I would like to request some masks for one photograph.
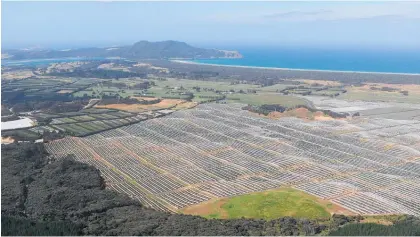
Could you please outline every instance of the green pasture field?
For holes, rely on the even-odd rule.
[[[264,87],[259,88],[257,91],[268,92],[276,92],[277,90],[280,91],[286,89],[286,88],[295,86],[297,85],[285,84],[275,84],[275,85]]]
[[[78,123],[77,125],[88,129],[94,131],[100,131],[106,129],[106,128],[100,126],[95,124],[92,122],[84,122],[82,123]]]
[[[169,78],[165,81],[155,80],[154,81],[157,87],[163,88],[168,87],[170,88],[181,87],[181,86],[186,89],[191,89],[194,87],[199,87],[202,89],[204,88],[227,91],[231,89],[237,90],[256,89],[261,87],[259,85],[243,84],[237,84],[231,85],[229,81],[205,81],[197,80],[177,79]]]
[[[71,118],[65,117],[63,118],[59,118],[60,121],[64,123],[72,123],[77,122],[77,121]],[[75,118],[74,116],[73,118]]]
[[[12,137],[18,140],[26,141],[31,140],[36,140],[42,138],[42,136],[36,132],[32,131],[28,129],[17,129],[19,130],[3,131],[1,132],[1,136],[4,137]]]
[[[337,98],[349,100],[373,101],[391,102],[406,103],[413,103],[417,104],[420,103],[420,94],[416,93],[412,93],[407,96],[404,95],[398,92],[375,91],[355,91],[349,90],[348,92],[341,95]]]
[[[322,200],[298,190],[291,188],[282,188],[267,191],[220,199],[212,202],[207,202],[182,209],[180,212],[186,214],[200,215],[210,219],[227,219],[250,218],[270,220],[282,217],[289,216],[300,218],[319,219],[329,218],[335,210],[336,206],[328,201]]]
[[[109,129],[113,127],[113,126],[108,125],[101,121],[92,121],[91,123],[95,125],[96,126],[102,127],[100,128],[102,129]]]
[[[87,94],[87,96],[92,97],[93,95],[93,91],[91,90],[81,90],[83,91],[74,92],[72,95],[75,97],[84,97],[85,94]]]
[[[212,91],[201,91],[199,92],[194,92],[194,99],[193,97],[192,101],[197,102],[207,101],[210,100],[215,99],[210,97],[214,97],[221,98],[224,96],[216,93]]]
[[[97,119],[115,119],[119,117],[108,114],[105,114],[106,113],[102,114],[91,114],[88,116],[93,117]]]
[[[83,115],[79,116],[71,117],[71,119],[73,119],[79,122],[86,121],[91,121],[96,119],[94,118],[86,115]]]

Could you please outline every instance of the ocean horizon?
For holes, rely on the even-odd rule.
[[[229,66],[238,66],[287,69],[306,70],[339,71],[364,72],[397,73],[420,74],[420,50],[365,50],[349,49],[345,50],[341,49],[315,49],[295,48],[289,49],[267,48],[244,48],[236,50],[243,54],[243,58],[234,58],[205,59],[187,60],[190,62],[196,63]]]

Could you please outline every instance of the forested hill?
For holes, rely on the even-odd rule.
[[[194,47],[184,42],[174,41],[168,41],[155,42],[141,41],[128,46],[124,46],[101,48],[87,48],[63,50],[2,50],[9,55],[9,59],[15,60],[28,59],[56,58],[73,57],[118,57],[130,59],[159,59],[180,58],[185,59],[220,58],[231,58],[242,57],[238,52],[212,49],[206,49]]]
[[[75,161],[69,157],[57,161],[49,160],[42,144],[22,143],[2,146],[1,167],[2,165],[1,180],[2,197],[1,202],[1,235],[35,235],[39,236],[52,235],[134,235],[138,236],[149,235],[167,236],[180,235],[243,236],[256,235],[314,235],[327,234],[343,225],[349,227],[340,232],[332,232],[337,235],[343,234],[348,235],[364,235],[368,234],[381,235],[395,234],[400,235],[419,235],[418,218],[408,217],[401,222],[396,224],[396,228],[389,227],[385,230],[381,230],[381,225],[367,226],[363,224],[356,224],[362,217],[348,217],[341,215],[333,215],[329,220],[313,220],[285,217],[269,221],[250,219],[222,220],[209,220],[201,217],[161,212],[146,208],[139,203],[122,194],[106,189],[104,181],[97,169],[88,165]]]

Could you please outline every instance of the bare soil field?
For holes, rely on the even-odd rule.
[[[188,109],[193,108],[199,104],[196,102],[185,102],[183,103],[177,104],[177,106],[172,109],[177,110]]]
[[[146,105],[142,104],[118,104],[98,105],[93,106],[96,108],[100,108],[115,109],[122,110],[130,112],[141,112],[151,110],[163,109],[170,108],[174,107],[186,101],[182,100],[176,99],[162,99],[159,103]]]
[[[302,119],[309,121],[317,120],[322,121],[333,120],[335,119],[319,111],[315,112],[312,112],[305,108],[296,108],[298,109],[294,109],[283,112],[271,112],[266,116],[261,114],[258,116],[266,117],[272,119],[278,119],[288,117],[294,117]]]
[[[1,144],[9,144],[14,142],[15,140],[13,138],[9,137],[1,137]]]
[[[56,93],[62,94],[71,93],[74,91],[72,90],[61,90]]]

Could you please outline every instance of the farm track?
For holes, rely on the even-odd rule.
[[[285,118],[274,120],[262,118],[241,109],[241,105],[203,104],[193,109],[178,111],[168,116],[122,127],[82,138],[75,144],[67,138],[46,144],[47,150],[58,159],[66,154],[74,154],[77,160],[95,165],[104,175],[109,187],[138,199],[147,206],[164,211],[172,211],[218,197],[226,197],[287,186],[291,186],[295,188],[327,200],[360,214],[379,214],[402,213],[420,216],[420,147],[415,144],[420,144],[420,123],[411,121],[404,122],[385,119],[370,119],[362,118],[345,121],[319,121],[311,123],[295,118]],[[357,131],[338,135],[336,131],[345,131],[350,129]]]

